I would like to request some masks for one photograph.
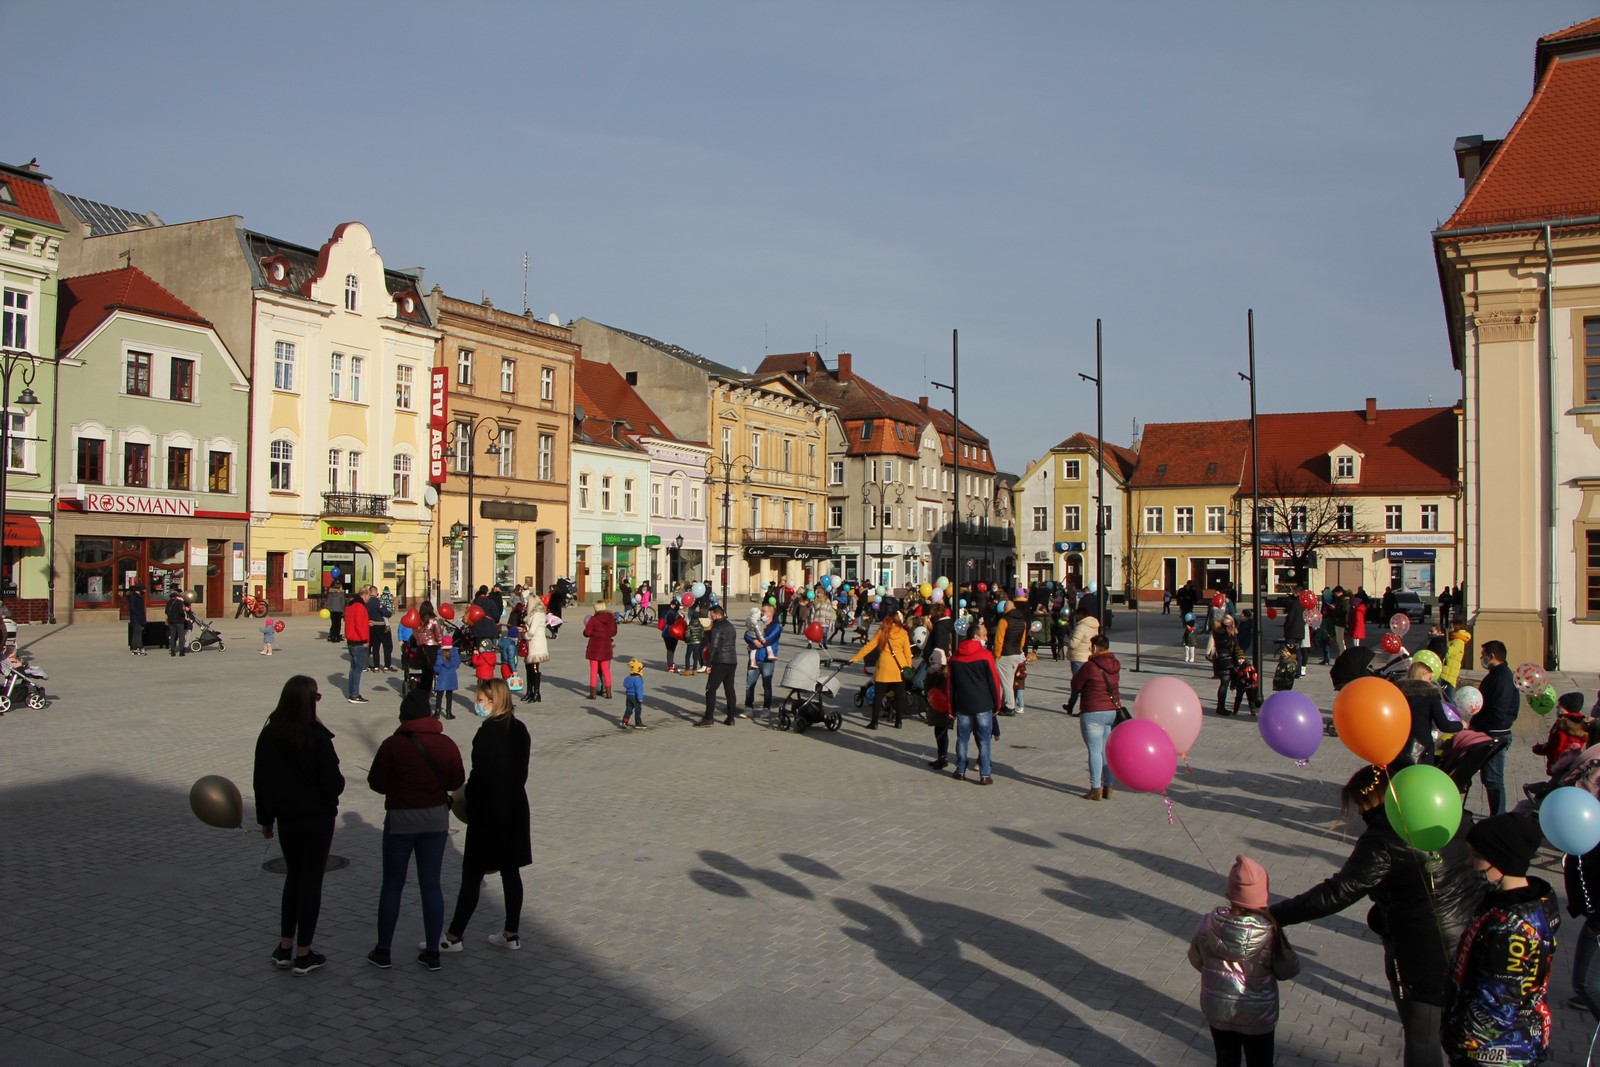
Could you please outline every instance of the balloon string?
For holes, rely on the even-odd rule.
[[[1309,766],[1309,758],[1299,759],[1294,761],[1294,765],[1299,768],[1305,768]]]
[[[1183,753],[1182,756],[1185,772],[1192,776],[1193,772],[1191,767],[1187,758],[1187,753]]]
[[[1202,858],[1214,873],[1220,874],[1210,860],[1182,820],[1176,814],[1173,804],[1164,792],[1162,796],[1167,808],[1169,825],[1176,824],[1181,827]]]
[[[1162,798],[1166,808],[1168,822],[1170,827],[1175,824],[1175,813],[1174,806],[1165,790],[1162,794]]]

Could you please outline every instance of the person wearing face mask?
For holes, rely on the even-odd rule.
[[[501,931],[487,935],[489,944],[511,950],[520,949],[519,924],[524,892],[519,868],[531,864],[530,814],[526,788],[532,742],[527,728],[515,715],[510,690],[501,678],[480,682],[476,688],[474,713],[484,720],[474,736],[471,751],[471,771],[465,785],[467,829],[461,881],[455,911],[437,947],[442,954],[464,951],[463,934],[477,906],[484,876],[499,871],[507,914]]]
[[[1506,662],[1506,649],[1502,641],[1490,640],[1482,645],[1480,663],[1487,674],[1479,686],[1484,703],[1470,721],[1469,728],[1485,733],[1497,741],[1509,742],[1521,704],[1512,672]],[[1508,743],[1485,763],[1480,773],[1480,779],[1487,792],[1491,815],[1500,815],[1506,812],[1504,777]]]

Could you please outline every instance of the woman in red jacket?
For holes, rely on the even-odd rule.
[[[583,633],[587,639],[586,656],[590,665],[589,699],[594,699],[597,694],[597,685],[603,682],[603,697],[611,698],[611,673],[610,662],[614,654],[614,639],[617,633],[617,623],[615,615],[609,610],[606,601],[596,602],[594,613],[585,622]]]
[[[994,656],[986,646],[988,635],[985,623],[964,616],[956,621],[956,634],[960,641],[948,667],[949,706],[956,719],[957,733],[956,767],[952,778],[966,781],[968,741],[975,733],[978,741],[980,785],[991,785],[991,748],[996,714],[1003,700],[1001,680]]]
[[[1080,730],[1088,751],[1090,788],[1083,798],[1096,801],[1108,799],[1112,793],[1111,774],[1105,763],[1106,743],[1115,721],[1117,708],[1121,706],[1119,683],[1120,679],[1120,663],[1109,649],[1109,641],[1103,634],[1097,634],[1091,639],[1089,660],[1071,677],[1072,696],[1064,708],[1070,715],[1081,698]]]

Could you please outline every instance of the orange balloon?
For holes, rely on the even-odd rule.
[[[1401,753],[1411,733],[1411,716],[1407,701],[1397,686],[1382,677],[1366,677],[1350,682],[1336,695],[1333,711],[1334,724],[1341,741],[1359,758],[1376,765],[1386,765]]]

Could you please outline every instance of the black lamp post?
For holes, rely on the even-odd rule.
[[[889,494],[892,490],[894,502],[898,505],[904,501],[904,487],[898,483],[892,483],[867,481],[863,483],[862,498],[864,513],[872,504],[876,497],[879,535],[879,550],[872,583],[875,587],[880,582],[884,556],[885,526],[883,519],[883,511]],[[863,542],[863,559],[866,559],[866,535],[867,527],[864,521],[862,534]]]
[[[722,485],[721,497],[723,545],[721,575],[722,603],[725,609],[728,602],[728,584],[730,565],[731,486],[736,471],[742,483],[749,485],[755,466],[748,456],[740,455],[727,459],[715,455],[706,460],[706,485],[714,485],[720,481]]]
[[[40,401],[31,389],[37,366],[37,358],[26,350],[6,348],[0,350],[0,458],[4,465],[0,470],[0,548],[3,548],[3,534],[7,511],[7,493],[10,468],[10,420],[12,376],[18,372],[24,388],[15,401],[16,406],[27,408],[37,407]],[[3,579],[3,567],[0,567],[0,579]]]
[[[979,528],[985,543],[985,564],[984,579],[991,584],[995,584],[992,558],[993,552],[993,540],[990,519],[992,503],[986,496],[972,496],[967,499],[967,509],[970,520],[976,523],[981,515],[982,524]]]
[[[963,568],[960,556],[960,504],[961,484],[959,400],[959,331],[952,328],[952,382],[948,384],[930,381],[931,386],[949,391],[952,396],[953,441],[952,456],[954,475],[952,499],[952,520],[949,527],[952,534],[952,554],[951,569],[954,573],[948,576],[956,592],[952,596],[952,611],[960,604]],[[954,651],[954,637],[950,651]]]
[[[671,546],[672,554],[669,563],[669,584],[675,585],[681,580],[681,552],[684,542],[684,537],[680,534],[673,539]]]
[[[1095,385],[1097,397],[1097,425],[1096,444],[1097,450],[1096,529],[1096,606],[1097,618],[1103,633],[1106,602],[1109,595],[1105,583],[1105,543],[1106,533],[1104,517],[1104,470],[1103,411],[1103,369],[1102,326],[1101,319],[1096,319],[1096,372],[1093,377],[1079,372],[1079,378]],[[1128,590],[1127,595],[1135,597],[1137,590]]]
[[[475,533],[474,529],[475,493],[475,466],[476,440],[479,429],[487,429],[488,444],[483,454],[497,457],[503,452],[498,442],[504,429],[493,415],[456,421],[453,440],[443,451],[443,458],[453,460],[460,456],[465,459],[465,470],[458,472],[466,475],[468,486],[467,494],[468,512],[464,530],[466,538],[466,597],[471,598],[475,592],[474,568]],[[461,523],[452,524],[453,541],[461,537]],[[463,430],[466,435],[465,443],[460,440]]]
[[[1252,635],[1252,662],[1259,678],[1262,664],[1261,631],[1265,617],[1262,601],[1259,490],[1259,457],[1257,445],[1256,377],[1253,309],[1247,309],[1249,373],[1239,373],[1240,378],[1249,384],[1250,408],[1250,434],[1252,469],[1252,511],[1251,534],[1253,565],[1251,588],[1256,617]]]

